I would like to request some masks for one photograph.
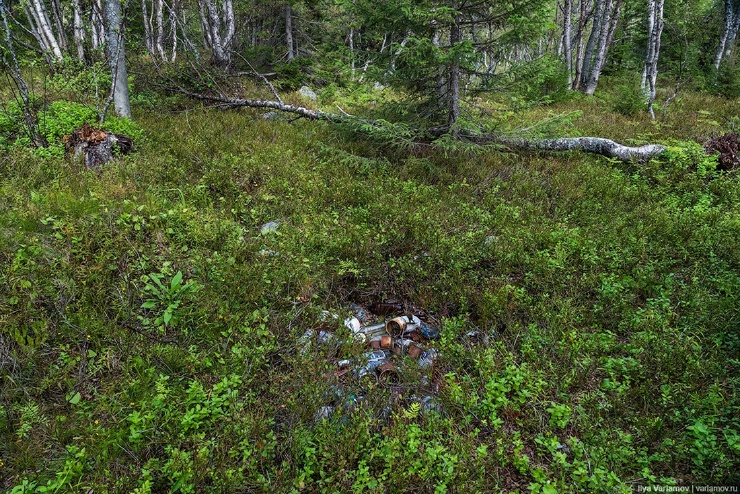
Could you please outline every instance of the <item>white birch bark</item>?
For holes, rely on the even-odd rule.
[[[603,16],[607,0],[594,0],[593,17],[591,31],[585,46],[583,54],[581,69],[580,79],[578,84],[580,89],[584,90],[591,72],[591,68],[594,57],[594,51],[597,44],[598,36],[601,30]]]
[[[199,0],[199,6],[201,17],[201,24],[204,31],[204,39],[207,45],[212,50],[212,61],[216,66],[227,67],[230,63],[230,53],[235,31],[235,19],[232,0],[223,0],[220,11],[212,0]]]
[[[178,0],[174,0],[170,9],[170,35],[172,42],[170,62],[176,61],[178,44],[177,27],[179,16],[179,4]]]
[[[68,42],[63,23],[63,16],[62,7],[59,0],[51,0],[52,12],[54,21],[54,25],[56,29],[57,40],[61,49],[64,53],[68,48]]]
[[[573,67],[572,38],[572,24],[573,0],[565,0],[564,4],[563,23],[563,35],[562,39],[563,51],[568,77],[568,88],[572,88],[573,79],[573,75],[572,71]]]
[[[84,43],[85,41],[85,30],[83,24],[82,15],[79,0],[73,0],[73,38],[77,54],[77,57],[79,61],[84,63],[85,59]]]
[[[131,116],[127,78],[127,73],[125,57],[125,39],[122,28],[121,9],[121,0],[105,0],[105,15],[107,23],[107,45],[112,75],[113,86],[112,88],[114,107],[118,116],[128,118]]]
[[[740,0],[725,0],[724,17],[724,25],[718,48],[714,60],[714,68],[718,69],[724,57],[731,55],[734,43],[737,37],[738,32],[740,29]]]
[[[42,50],[52,61],[57,62],[62,61],[63,55],[60,45],[52,29],[52,25],[49,19],[46,7],[43,0],[31,0],[26,7],[26,14],[29,20],[32,24],[32,31],[37,39]]]
[[[293,34],[292,19],[292,10],[290,2],[286,2],[284,7],[285,27],[285,31],[287,50],[287,61],[291,61],[295,56],[295,51]],[[354,60],[352,73],[354,74]],[[351,37],[353,33],[351,28],[350,35]],[[350,38],[350,42],[353,40]]]
[[[593,29],[596,34],[598,41],[597,47],[593,55],[593,59],[588,66],[588,71],[584,69],[583,74],[586,80],[583,90],[586,95],[593,95],[597,87],[599,78],[605,64],[609,48],[613,40],[620,14],[623,0],[603,0],[601,15],[594,18],[594,24]]]
[[[164,23],[163,0],[153,0],[156,23],[156,31],[155,44],[156,52],[161,60],[165,60],[166,56],[164,46]]]
[[[91,45],[94,51],[102,48],[105,43],[106,34],[101,0],[93,0],[91,3],[91,16],[90,20],[91,24]]]
[[[141,0],[142,17],[144,32],[144,43],[147,50],[153,57],[154,54],[154,49],[152,39],[152,30],[151,19],[148,11],[147,0]]]
[[[642,87],[647,93],[648,110],[652,119],[655,119],[653,106],[656,96],[656,88],[661,39],[664,22],[663,20],[664,0],[649,0],[648,23],[649,33],[646,58],[643,73]]]

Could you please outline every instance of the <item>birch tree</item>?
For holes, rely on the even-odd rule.
[[[85,50],[84,46],[85,40],[85,31],[83,23],[83,18],[82,11],[79,0],[73,0],[72,4],[73,10],[73,40],[75,45],[78,61],[84,63],[85,59]]]
[[[103,6],[100,0],[91,0],[90,17],[90,27],[91,46],[93,50],[99,50],[106,44],[106,31],[103,10]]]
[[[27,84],[23,78],[15,51],[11,32],[8,21],[8,14],[4,0],[0,0],[0,16],[2,19],[4,34],[4,46],[0,51],[2,58],[3,65],[7,67],[10,78],[18,91],[18,97],[23,110],[25,128],[29,138],[34,147],[45,147],[47,143],[44,138],[39,132],[37,122],[32,110],[29,91]]]
[[[147,50],[154,59],[162,61],[174,61],[177,53],[177,29],[180,3],[175,0],[170,4],[162,0],[151,0],[151,4],[146,0],[141,0],[142,20],[144,31],[144,43]],[[165,33],[168,29],[169,34]]]
[[[722,34],[720,38],[720,42],[714,60],[714,67],[718,70],[723,58],[731,55],[740,27],[740,0],[724,0],[724,20]]]
[[[656,86],[662,33],[664,24],[663,15],[665,0],[648,0],[648,42],[645,61],[642,78],[642,89],[648,93],[648,110],[652,119],[655,119],[653,106],[656,96]]]
[[[105,17],[107,24],[107,47],[112,76],[112,92],[114,107],[117,114],[120,117],[130,118],[131,114],[130,107],[125,54],[125,39],[122,22],[121,4],[121,0],[105,0]]]
[[[235,18],[232,0],[223,0],[220,5],[214,3],[214,0],[198,0],[199,10],[205,45],[211,50],[213,64],[217,66],[226,68],[230,65],[231,57],[231,51],[234,40],[235,30]]]
[[[572,87],[573,81],[573,71],[572,32],[573,0],[565,0],[562,7],[563,15],[563,30],[562,39],[563,55],[566,67],[568,78],[568,88]]]
[[[24,4],[24,8],[30,31],[44,54],[46,55],[49,62],[61,62],[63,59],[63,54],[62,47],[53,28],[48,14],[48,10],[43,0],[30,0]]]
[[[292,18],[292,7],[290,2],[286,2],[284,7],[285,29],[285,33],[287,49],[287,61],[291,61],[295,56],[295,49],[293,33]]]
[[[595,0],[592,28],[584,53],[581,74],[580,88],[585,94],[593,95],[596,89],[600,75],[603,69],[619,20],[621,10],[624,0]]]

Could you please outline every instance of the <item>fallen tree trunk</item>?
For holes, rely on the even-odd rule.
[[[479,144],[500,144],[512,149],[536,151],[579,151],[596,154],[625,161],[646,161],[659,155],[667,148],[663,145],[657,144],[649,144],[635,147],[625,146],[609,139],[594,137],[583,137],[548,139],[503,138],[492,135],[465,137],[470,141]],[[379,128],[383,123],[377,121],[364,119],[346,114],[335,114],[288,104],[277,101],[243,99],[220,96],[212,96],[189,92],[181,89],[182,94],[201,100],[209,102],[218,107],[225,108],[236,108],[240,107],[263,108],[290,113],[312,120],[322,120],[337,123],[357,123]],[[449,129],[438,127],[431,131],[432,137],[440,137]],[[466,133],[459,133],[462,138]]]
[[[501,144],[511,148],[542,151],[564,151],[579,150],[625,161],[646,161],[659,155],[667,148],[663,145],[655,144],[649,144],[635,147],[625,146],[609,139],[594,137],[577,137],[573,138],[543,139],[534,139],[530,140],[518,139],[500,140]]]

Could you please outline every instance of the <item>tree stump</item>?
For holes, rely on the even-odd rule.
[[[101,166],[112,160],[115,156],[127,154],[133,150],[133,141],[127,136],[101,130],[86,123],[71,134],[64,136],[63,140],[67,153],[75,160],[82,158],[87,169],[99,171]]]
[[[728,133],[711,139],[703,146],[708,154],[719,153],[718,160],[719,164],[718,168],[721,170],[732,170],[740,167],[740,136],[736,133]]]

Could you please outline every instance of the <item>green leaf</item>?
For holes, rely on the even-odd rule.
[[[157,305],[157,301],[152,299],[145,301],[141,306],[141,308],[148,309],[152,309],[156,307]]]
[[[178,271],[171,281],[170,291],[174,291],[178,288],[179,288],[182,282],[183,276],[181,271]]]
[[[163,317],[164,324],[169,324],[169,323],[172,318],[172,313],[169,309],[164,312]]]
[[[149,276],[164,293],[166,290],[165,286],[162,284],[160,275],[153,273],[152,272]]]
[[[71,398],[69,396],[68,399],[69,403],[75,405],[79,403],[81,399],[81,395],[80,392],[76,392]]]

